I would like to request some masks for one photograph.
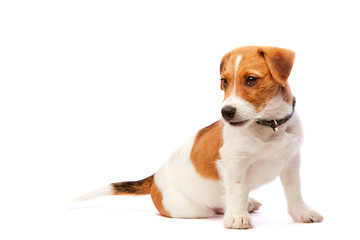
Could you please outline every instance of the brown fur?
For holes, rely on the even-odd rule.
[[[219,150],[222,146],[223,143],[222,136],[223,123],[221,121],[217,121],[211,125],[201,130],[197,133],[191,153],[190,158],[198,174],[205,178],[207,178],[215,180],[219,180],[219,174],[216,167],[216,160],[220,159]]]
[[[171,217],[169,213],[167,212],[163,206],[162,201],[163,199],[162,194],[156,185],[154,181],[154,175],[139,181],[129,182],[125,182],[113,183],[111,184],[113,188],[113,195],[142,195],[151,194],[151,197],[154,204],[157,209],[161,215],[168,217]]]
[[[258,51],[264,57],[266,61],[273,78],[280,86],[285,86],[286,84],[292,68],[295,57],[295,53],[291,50],[286,49],[282,48],[270,47],[262,47],[258,49]]]
[[[113,183],[111,184],[113,188],[113,195],[145,195],[150,193],[151,188],[153,181],[153,175],[149,177],[139,181],[129,182],[125,182]]]
[[[224,89],[225,95],[225,100],[233,91],[234,85],[234,81],[236,81],[236,94],[244,99],[253,105],[257,111],[263,110],[268,103],[277,93],[280,87],[284,87],[285,88],[283,92],[287,102],[292,102],[292,96],[288,96],[291,94],[290,89],[286,86],[288,77],[290,73],[295,56],[293,51],[285,49],[273,47],[261,47],[249,46],[236,49],[224,56],[222,60],[221,77],[227,79],[228,87]],[[253,86],[246,86],[245,81],[248,76],[258,77],[258,82]],[[236,59],[240,54],[242,57],[241,61],[237,69],[236,78],[238,79],[234,79],[235,75],[235,63]]]
[[[220,73],[222,73],[224,69],[224,66],[226,66],[229,60],[231,54],[229,53],[228,53],[224,55],[221,61],[220,66]],[[222,82],[221,83],[221,87],[220,85],[221,90],[224,90]]]
[[[162,202],[163,198],[162,194],[156,185],[154,181],[151,188],[151,197],[154,204],[156,208],[162,216],[168,217],[172,217],[171,216],[165,209]]]
[[[139,181],[129,182],[125,182],[113,183],[111,184],[113,188],[113,195],[142,195],[151,194],[151,197],[154,204],[157,209],[161,215],[168,217],[172,217],[170,215],[165,209],[162,203],[163,198],[162,194],[156,185],[154,181],[154,175]]]

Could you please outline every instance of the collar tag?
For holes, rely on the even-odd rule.
[[[275,120],[273,120],[273,123],[271,127],[272,127],[273,131],[277,132],[278,131],[278,127],[279,125],[277,121]]]

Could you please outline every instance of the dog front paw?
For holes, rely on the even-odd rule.
[[[323,221],[323,216],[315,211],[307,207],[303,207],[301,208],[297,208],[299,209],[288,211],[295,222],[304,223],[312,223],[319,222]]]
[[[253,227],[251,219],[249,216],[242,216],[238,217],[235,217],[225,218],[224,223],[224,227],[230,229],[249,229]]]

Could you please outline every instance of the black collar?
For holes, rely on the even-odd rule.
[[[292,112],[288,115],[281,119],[273,120],[259,119],[255,122],[261,125],[267,126],[272,128],[275,131],[277,131],[279,126],[283,124],[289,120],[292,116],[293,115],[296,103],[296,100],[294,96],[293,99],[293,106]]]

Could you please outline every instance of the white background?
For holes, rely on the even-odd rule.
[[[266,237],[282,239],[311,239],[329,237],[358,238],[359,190],[359,74],[359,8],[356,1],[223,1],[13,1],[0,2],[0,214],[2,239],[17,239],[35,237],[39,239],[125,239],[142,239],[151,237],[171,239],[222,237],[229,239],[262,239]],[[307,203],[325,216],[325,222],[318,224],[294,224],[286,212],[286,202],[278,179],[251,194],[264,205],[253,217],[255,228],[247,231],[224,230],[221,216],[212,219],[190,220],[169,219],[158,216],[149,197],[107,197],[78,205],[68,204],[71,200],[82,194],[111,182],[142,179],[154,173],[174,150],[198,130],[219,119],[222,97],[219,80],[219,64],[222,56],[233,48],[245,45],[270,45],[294,49],[297,54],[290,82],[305,129],[305,141],[303,146],[302,179],[303,194]]]

